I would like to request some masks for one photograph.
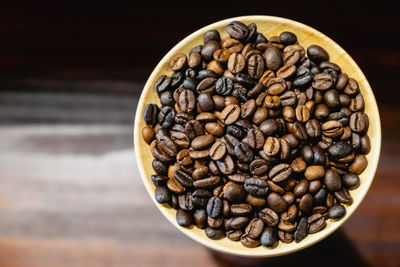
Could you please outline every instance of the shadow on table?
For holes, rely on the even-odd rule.
[[[338,230],[328,238],[306,249],[289,255],[272,258],[250,258],[235,256],[218,252],[213,250],[209,250],[211,254],[219,266],[227,266],[231,267],[240,266],[252,267],[263,266],[297,266],[295,267],[304,266],[367,266],[367,265],[360,256],[360,255],[347,238],[343,231]]]

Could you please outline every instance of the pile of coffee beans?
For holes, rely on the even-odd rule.
[[[204,230],[208,238],[216,240],[226,237],[233,241],[240,241],[245,247],[275,247],[280,241],[284,243],[299,242],[307,236],[326,228],[326,220],[339,220],[346,215],[345,205],[352,205],[353,199],[349,191],[361,185],[359,176],[367,166],[366,154],[370,151],[371,145],[367,132],[369,124],[368,116],[364,112],[364,100],[357,81],[341,71],[340,66],[330,61],[328,52],[318,45],[311,45],[306,49],[298,43],[296,33],[283,32],[278,36],[267,37],[258,31],[255,23],[247,25],[238,21],[233,21],[226,27],[227,37],[222,39],[218,31],[211,30],[204,33],[204,44],[194,47],[188,55],[181,53],[174,55],[168,65],[174,74],[160,76],[154,85],[162,106],[148,103],[143,112],[144,120],[147,125],[142,130],[144,140],[149,144],[154,159],[152,165],[155,173],[151,178],[155,186],[155,199],[160,203],[168,204],[176,210],[176,222],[183,227],[194,225]]]

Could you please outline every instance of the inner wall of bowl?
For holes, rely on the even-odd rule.
[[[305,25],[289,20],[276,17],[260,16],[245,16],[226,20],[215,23],[197,31],[180,42],[163,58],[150,77],[143,90],[136,115],[135,128],[135,150],[140,172],[147,190],[155,204],[168,220],[175,226],[188,236],[204,245],[217,250],[233,254],[248,256],[264,257],[282,255],[305,248],[321,240],[336,230],[355,210],[365,195],[373,179],[379,158],[381,137],[379,115],[373,93],[363,73],[347,53],[335,43],[324,35]],[[243,247],[240,242],[233,242],[226,238],[216,241],[208,239],[203,230],[193,227],[189,229],[180,227],[176,222],[175,217],[176,211],[167,205],[159,205],[154,198],[154,192],[155,188],[151,181],[150,176],[153,172],[151,164],[153,158],[148,145],[142,140],[141,130],[145,125],[142,117],[144,106],[150,103],[159,103],[158,95],[153,91],[155,80],[162,74],[172,75],[172,71],[168,67],[169,60],[175,53],[182,52],[188,55],[191,48],[203,43],[202,35],[206,31],[212,29],[218,30],[222,38],[226,36],[225,27],[231,20],[239,20],[247,24],[253,22],[257,24],[258,31],[264,34],[267,38],[274,35],[278,35],[283,31],[292,31],[297,35],[299,44],[306,48],[315,43],[325,48],[330,56],[330,60],[340,66],[344,72],[358,81],[365,101],[365,112],[369,115],[370,125],[368,132],[372,145],[371,152],[367,155],[368,165],[365,171],[360,175],[361,183],[359,188],[350,192],[355,202],[350,206],[346,206],[347,212],[346,216],[337,222],[327,221],[327,227],[318,233],[310,235],[298,244],[294,242],[287,244],[280,243],[275,249],[269,249],[264,247],[250,248]]]

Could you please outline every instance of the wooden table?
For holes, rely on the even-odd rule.
[[[400,266],[400,134],[400,108],[383,108],[381,116],[383,123],[383,142],[381,158],[376,177],[366,198],[352,217],[335,233],[323,241],[303,251],[287,256],[270,259],[249,259],[230,256],[211,251],[189,239],[170,225],[153,204],[146,192],[138,174],[132,142],[133,121],[137,97],[131,94],[112,96],[103,94],[45,93],[14,92],[5,90],[0,92],[0,267],[129,266],[261,266],[310,266],[310,261],[328,266]],[[136,83],[128,86],[142,86]]]

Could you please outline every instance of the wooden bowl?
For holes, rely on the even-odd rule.
[[[381,144],[381,127],[379,113],[373,92],[363,73],[353,59],[336,43],[320,32],[310,27],[295,21],[283,18],[270,16],[244,16],[227,19],[217,22],[198,30],[187,37],[170,50],[154,69],[143,90],[137,107],[134,130],[134,142],[136,157],[141,177],[148,193],[155,204],[168,221],[184,234],[196,241],[212,249],[236,255],[254,257],[269,257],[283,255],[304,249],[320,241],[335,231],[352,215],[363,199],[372,183],[379,160]],[[155,188],[151,181],[150,177],[153,172],[151,163],[153,158],[148,145],[143,141],[141,131],[145,124],[143,117],[143,111],[146,104],[153,103],[159,104],[158,96],[153,89],[156,79],[163,74],[171,75],[172,71],[168,68],[168,63],[173,55],[179,52],[187,54],[194,47],[203,43],[203,33],[209,30],[219,30],[222,39],[227,35],[225,28],[234,19],[248,24],[253,22],[257,24],[258,31],[264,34],[267,38],[279,34],[283,31],[291,31],[297,35],[299,44],[306,48],[313,44],[317,44],[326,49],[330,56],[330,61],[336,63],[341,67],[343,72],[356,79],[358,82],[365,101],[365,111],[368,115],[370,124],[368,132],[371,142],[371,152],[367,155],[368,166],[360,176],[361,184],[359,188],[351,191],[354,203],[346,208],[347,212],[345,217],[338,221],[328,220],[326,228],[315,234],[311,234],[299,243],[293,242],[289,244],[280,243],[276,248],[271,249],[260,246],[256,248],[246,248],[239,242],[234,242],[226,238],[216,241],[207,238],[203,229],[199,229],[195,227],[183,228],[176,223],[176,211],[168,206],[157,203],[154,197]]]

